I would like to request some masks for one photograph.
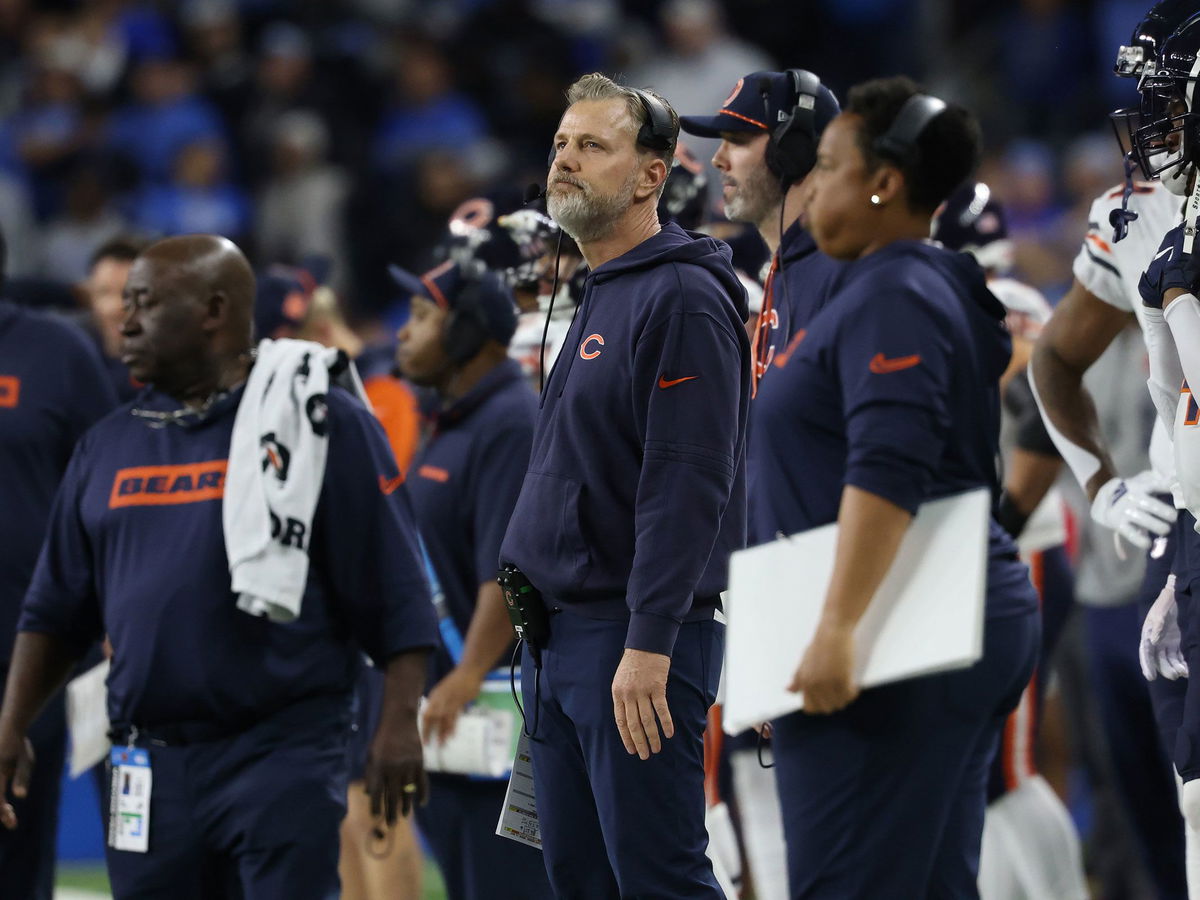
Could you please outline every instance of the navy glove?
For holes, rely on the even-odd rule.
[[[1139,281],[1139,291],[1144,306],[1162,310],[1164,294],[1172,288],[1179,288],[1189,293],[1196,294],[1196,287],[1200,282],[1200,254],[1184,252],[1184,224],[1180,224],[1167,232],[1155,256]]]

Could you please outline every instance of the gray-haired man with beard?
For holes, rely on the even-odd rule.
[[[721,897],[705,849],[702,736],[719,677],[725,634],[718,596],[726,585],[728,556],[745,541],[744,443],[750,388],[745,296],[730,263],[728,246],[659,222],[656,208],[677,139],[677,117],[664,100],[593,73],[572,85],[555,140],[547,197],[549,213],[578,244],[589,269],[579,309],[542,395],[530,464],[501,551],[501,564],[517,568],[536,587],[550,612],[549,638],[522,660],[523,687],[545,861],[555,895],[574,897]]]

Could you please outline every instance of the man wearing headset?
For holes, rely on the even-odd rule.
[[[785,72],[759,71],[740,78],[719,110],[712,116],[681,116],[681,129],[690,134],[722,140],[711,161],[721,176],[725,214],[731,221],[752,223],[772,254],[763,294],[762,308],[751,340],[754,393],[762,379],[785,364],[792,350],[802,341],[812,318],[824,305],[844,264],[821,253],[802,221],[804,184],[813,166],[820,134],[840,109],[835,95],[812,72],[795,68]],[[783,837],[773,771],[760,766],[757,735],[749,732],[731,741],[731,758],[749,861],[757,891],[765,898],[786,896],[787,887]],[[769,494],[756,492],[758,467],[772,465],[769,446],[751,446],[748,452],[749,505],[749,543],[773,540],[777,530]]]
[[[726,586],[728,556],[745,542],[744,446],[750,387],[746,300],[726,245],[659,222],[656,209],[677,142],[677,115],[662,99],[593,73],[572,84],[554,142],[547,191],[548,213],[579,246],[588,270],[578,311],[542,393],[529,468],[500,552],[510,586],[520,574],[539,592],[549,619],[548,636],[523,656],[523,689],[545,863],[556,896],[721,898],[706,852],[703,733],[719,676],[725,636],[718,595]]]
[[[533,436],[536,401],[517,362],[507,357],[507,348],[517,324],[513,294],[496,274],[447,261],[420,277],[392,267],[393,280],[411,297],[410,318],[399,333],[397,358],[402,374],[415,384],[435,389],[440,399],[431,433],[415,458],[407,481],[415,515],[440,590],[435,590],[443,640],[433,659],[428,699],[421,717],[425,743],[443,744],[454,733],[464,708],[478,698],[490,671],[509,659],[513,636],[495,571],[501,541],[524,476]],[[458,900],[551,897],[545,871],[537,850],[495,836],[496,823],[504,802],[506,781],[431,771],[429,803],[418,811],[418,825],[433,850],[451,896]]]
[[[809,320],[823,306],[842,264],[820,253],[802,221],[804,180],[814,165],[817,143],[824,128],[841,109],[835,96],[811,71],[792,69],[785,72],[755,72],[740,78],[721,108],[713,116],[685,116],[680,119],[681,129],[689,134],[722,139],[711,163],[721,173],[725,215],[732,221],[753,223],[773,255],[766,279],[763,306],[752,344],[754,388],[772,367],[782,366],[793,347],[802,340]]]

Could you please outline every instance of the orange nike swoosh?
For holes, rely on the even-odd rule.
[[[684,382],[698,378],[700,376],[690,376],[668,380],[664,375],[659,377],[658,386],[664,389]]]
[[[887,374],[910,368],[919,364],[922,358],[918,355],[913,355],[888,359],[882,353],[878,353],[870,360],[869,368],[872,373],[879,374]]]
[[[404,481],[406,476],[402,473],[393,478],[389,479],[382,475],[377,476],[380,490],[384,495],[391,495]]]

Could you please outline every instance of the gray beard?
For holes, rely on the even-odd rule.
[[[631,203],[638,174],[634,172],[626,182],[614,195],[597,195],[590,186],[582,185],[580,190],[567,192],[552,191],[547,194],[547,209],[552,219],[572,238],[578,243],[589,243],[608,237],[612,232],[617,221]]]
[[[725,211],[727,218],[732,221],[758,224],[768,215],[773,208],[782,202],[783,197],[778,181],[764,165],[761,170],[757,171],[753,176],[740,182],[734,194],[726,204]]]

